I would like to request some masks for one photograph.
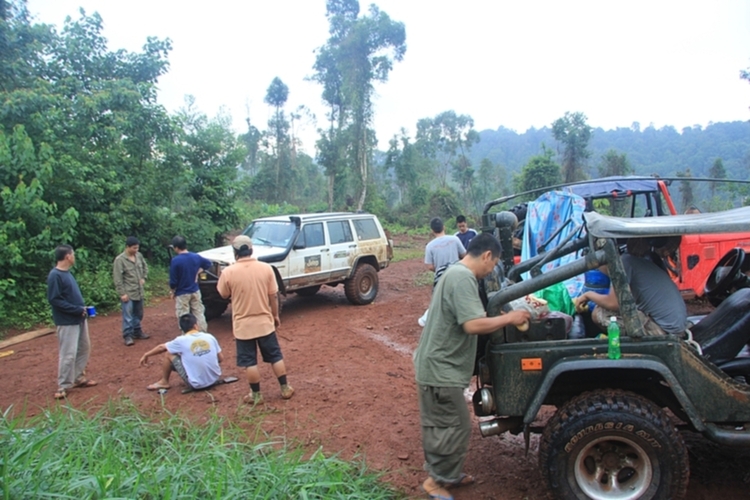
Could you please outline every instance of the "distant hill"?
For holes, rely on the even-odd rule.
[[[670,126],[657,129],[651,126],[641,130],[636,124],[633,128],[619,128],[612,130],[594,129],[589,147],[592,153],[589,163],[589,173],[594,177],[598,176],[597,167],[603,154],[610,149],[626,154],[637,175],[647,175],[655,173],[664,176],[671,176],[690,167],[693,176],[708,176],[708,172],[715,160],[721,158],[729,178],[740,179],[750,179],[750,121],[735,121],[724,123],[715,123],[703,128],[698,126],[685,128],[680,132]],[[476,166],[485,158],[503,166],[512,172],[517,172],[528,162],[529,158],[540,153],[542,144],[557,152],[558,145],[552,136],[551,128],[530,129],[521,134],[500,126],[497,130],[485,130],[480,132],[480,142],[473,147],[471,153],[472,164]]]

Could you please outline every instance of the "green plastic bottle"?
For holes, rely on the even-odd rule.
[[[619,326],[616,320],[616,317],[612,316],[610,319],[610,323],[607,330],[608,336],[608,359],[621,359],[620,338],[620,331]]]

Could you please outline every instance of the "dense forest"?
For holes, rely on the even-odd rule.
[[[711,166],[718,157],[722,159],[728,178],[737,179],[747,179],[750,172],[750,121],[727,123],[713,123],[704,128],[698,126],[686,128],[679,132],[672,126],[655,129],[652,125],[643,129],[636,122],[629,128],[618,128],[614,130],[593,129],[589,146],[591,152],[590,175],[596,178],[596,166],[607,151],[614,150],[626,154],[636,175],[648,175],[673,176],[689,167],[695,177],[708,177]],[[473,149],[471,156],[472,163],[477,164],[486,158],[494,163],[506,166],[511,171],[519,171],[529,158],[539,153],[541,143],[553,148],[556,144],[551,128],[531,129],[521,133],[501,127],[496,130],[484,130],[479,133],[480,141]]]
[[[632,127],[608,132],[591,126],[582,112],[567,113],[547,127],[519,134],[503,128],[478,132],[471,116],[446,110],[418,120],[414,137],[403,132],[391,138],[386,151],[378,151],[374,126],[376,85],[385,85],[406,52],[406,27],[373,5],[362,13],[358,0],[327,0],[328,39],[317,51],[310,78],[320,85],[320,98],[327,108],[324,125],[319,128],[314,157],[301,152],[294,131],[304,109],[287,110],[288,87],[279,77],[272,80],[263,99],[272,112],[267,124],[247,122],[246,129],[237,134],[228,115],[205,116],[189,95],[182,110],[170,114],[158,101],[158,80],[169,71],[170,41],[148,37],[140,53],[109,49],[100,15],[81,12],[60,29],[32,21],[24,0],[0,0],[0,261],[0,326],[24,324],[48,318],[44,280],[52,264],[52,250],[60,243],[72,244],[77,254],[76,274],[88,302],[105,307],[119,303],[111,283],[111,263],[129,234],[139,237],[142,250],[156,267],[167,262],[165,247],[174,234],[186,235],[191,251],[222,244],[225,233],[245,226],[254,217],[282,213],[367,209],[393,228],[425,228],[432,215],[451,219],[462,212],[475,221],[484,202],[504,194],[586,178],[626,173],[748,178],[750,159],[750,127],[745,121],[682,130]],[[722,188],[708,192],[685,190],[685,202],[707,196],[706,209],[745,201],[747,192]]]

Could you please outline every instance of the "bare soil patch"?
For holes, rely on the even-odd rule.
[[[328,454],[364,459],[371,468],[384,472],[384,478],[411,498],[423,497],[418,488],[424,478],[419,419],[411,355],[422,332],[416,321],[429,304],[430,288],[417,279],[425,269],[420,258],[394,263],[380,274],[380,292],[374,304],[358,307],[348,304],[341,287],[324,287],[313,298],[291,295],[284,300],[279,334],[289,373],[289,381],[297,391],[291,400],[283,401],[269,366],[262,366],[262,388],[268,405],[250,410],[241,400],[248,390],[242,373],[234,365],[235,350],[229,313],[209,323],[209,330],[217,337],[227,357],[223,374],[241,377],[239,382],[200,392],[181,395],[181,384],[173,373],[172,388],[162,397],[145,389],[158,379],[158,367],[139,368],[138,360],[145,351],[174,337],[178,331],[172,300],[162,300],[146,309],[144,328],[152,337],[131,347],[122,345],[119,315],[99,316],[89,321],[93,347],[88,376],[99,381],[98,387],[71,390],[67,401],[75,407],[98,408],[112,398],[128,398],[142,410],[157,416],[165,410],[183,413],[199,421],[214,411],[246,426],[249,433],[302,446],[311,452],[321,447]],[[537,464],[538,439],[532,436],[529,454],[520,435],[483,439],[475,429],[465,470],[479,478],[475,485],[454,491],[456,499],[544,499],[548,493]],[[32,415],[58,403],[51,398],[56,388],[57,342],[54,334],[13,346],[14,354],[0,359],[0,409],[4,411],[11,405]],[[724,450],[695,436],[689,438],[692,475],[688,498],[692,500],[749,498],[750,453]],[[546,417],[555,409],[546,409]]]

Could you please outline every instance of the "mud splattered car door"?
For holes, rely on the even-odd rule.
[[[330,248],[326,241],[323,222],[307,223],[303,226],[290,254],[290,279],[288,288],[292,290],[330,281],[331,257]]]
[[[330,221],[326,223],[330,240],[331,266],[331,280],[346,279],[350,273],[352,262],[351,256],[356,254],[357,243],[354,238],[349,219],[339,221]]]

